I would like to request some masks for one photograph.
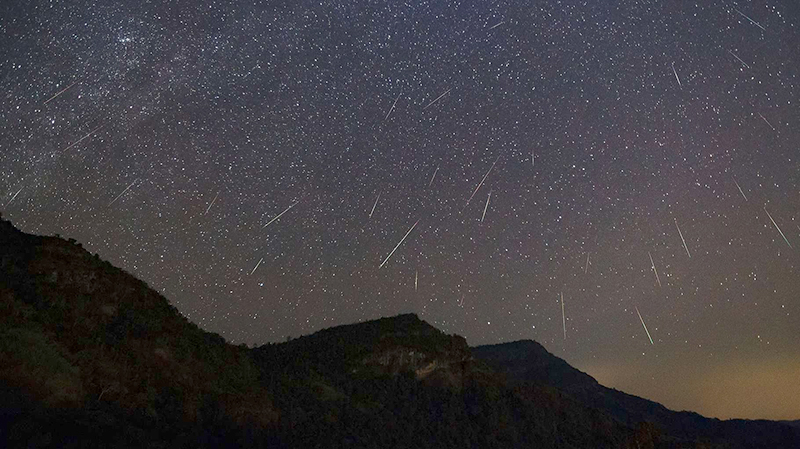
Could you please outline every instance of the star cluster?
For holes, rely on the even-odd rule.
[[[341,324],[412,311],[446,332],[464,335],[471,345],[532,338],[604,383],[666,404],[720,417],[800,419],[800,392],[790,374],[800,371],[800,214],[800,108],[800,8],[790,2],[764,1],[706,2],[480,1],[336,2],[101,2],[79,1],[7,1],[0,5],[0,203],[3,215],[27,232],[68,236],[162,292],[187,318],[235,343],[263,344]]]

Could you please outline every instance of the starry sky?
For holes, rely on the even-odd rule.
[[[800,6],[794,1],[420,1],[173,1],[10,0],[0,3],[0,211],[25,232],[76,238],[90,251],[141,278],[164,295],[191,321],[236,343],[265,344],[340,324],[411,312],[448,333],[463,334],[472,345],[532,338],[609,387],[714,417],[800,419],[800,163]]]

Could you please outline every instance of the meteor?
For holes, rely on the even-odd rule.
[[[464,207],[466,208],[471,201],[471,200],[483,184],[490,173],[499,159],[501,157],[499,156],[498,156],[489,169],[468,200]]]
[[[204,214],[205,215],[207,214],[213,205],[217,198],[219,194],[219,191],[215,196],[211,203],[209,205],[207,209]]]
[[[278,219],[284,214],[294,207],[296,205],[300,202],[296,201],[288,207],[282,212],[272,219],[266,224],[261,228],[263,229],[265,228]]]
[[[20,188],[12,197],[6,204],[5,206],[6,208],[10,205],[20,192],[21,192],[22,188]]]
[[[388,119],[393,110],[394,110],[397,103],[399,99],[402,94],[402,91],[401,94],[399,94],[388,112],[385,117],[384,121]]]
[[[428,185],[428,188],[430,188],[432,184],[439,169],[439,166],[437,166],[434,172]]]
[[[373,214],[377,204],[380,197],[381,193],[379,192],[374,203],[370,213],[369,216],[371,218]]]
[[[113,200],[108,205],[109,207],[115,202],[131,188],[138,180],[138,178],[137,178]]]
[[[689,251],[683,236],[681,230],[679,226],[676,217],[675,219],[675,223],[682,241],[685,249],[690,259],[691,257]]]
[[[772,223],[781,235],[786,243],[791,249],[792,247],[788,240],[771,215],[767,210],[765,206],[764,209],[770,219]]]
[[[565,318],[564,303],[563,292],[561,292],[561,299],[562,319],[562,324],[563,330],[564,340],[566,340],[566,331]]]
[[[418,219],[411,227],[408,231],[384,260],[380,265],[379,268],[382,268],[393,254],[413,230],[420,220]]]
[[[741,194],[745,200],[746,202],[747,200],[747,198],[742,189],[735,178],[733,180]]]
[[[426,109],[435,103],[440,99],[443,97],[453,89],[451,88],[447,90],[438,97],[431,102],[426,106],[422,109],[424,110]]]
[[[262,257],[253,269],[250,274],[251,275],[253,274],[263,261],[264,258]]]
[[[679,87],[683,87],[682,86],[680,79],[674,66],[674,61],[672,64],[672,69],[677,81],[679,85]]]
[[[60,151],[66,151],[75,146],[84,140],[89,137],[105,125],[100,125],[89,133],[84,136],[77,141]]]
[[[651,253],[648,250],[648,255],[650,259],[651,263],[651,266],[655,274],[657,282],[660,288],[662,285],[654,263]]]
[[[79,82],[80,81],[76,81],[71,84],[65,88],[58,92],[43,103],[43,105],[47,105],[48,103],[62,94]]]
[[[654,345],[654,343],[652,339],[640,313],[638,309],[639,308],[635,306],[635,307],[637,314],[639,317],[645,331],[651,343],[651,345]]]
[[[488,206],[491,196],[492,191],[490,189],[490,191],[487,198],[484,210],[482,215],[481,222],[483,222],[485,217]]]

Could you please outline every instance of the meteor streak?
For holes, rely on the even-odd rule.
[[[651,253],[648,250],[648,255],[650,259],[651,263],[651,266],[655,274],[657,282],[660,288],[662,286],[659,276],[657,272]]]
[[[389,259],[403,242],[407,237],[413,230],[420,220],[418,219],[411,227],[408,231],[384,260],[380,265],[379,268],[382,268],[386,263]]]
[[[426,106],[422,109],[424,110],[426,109],[435,103],[440,99],[443,97],[453,89],[451,88],[447,90],[438,97],[431,102]]]
[[[432,184],[439,169],[439,166],[437,166],[433,174],[429,183],[428,188],[430,188]]]
[[[22,188],[20,188],[12,197],[6,204],[5,207],[7,207],[10,205],[20,192],[21,192]]]
[[[747,200],[747,198],[742,189],[734,177],[734,182],[736,185],[741,194],[745,200],[746,202]]]
[[[766,31],[766,29],[757,22],[752,19],[751,18],[740,11],[738,9],[734,8],[735,11],[739,14],[744,17],[753,24],[758,27],[764,31]]]
[[[773,131],[777,131],[776,130],[766,118],[759,112],[758,115],[770,126]]]
[[[680,79],[674,66],[674,61],[672,64],[672,69],[676,78],[677,81],[679,85],[679,87],[683,87],[682,86]]]
[[[388,119],[393,110],[394,110],[397,103],[399,99],[402,94],[402,91],[401,94],[399,94],[388,112],[385,117],[384,121]]]
[[[251,275],[253,274],[263,261],[264,258],[262,257],[253,269],[250,274]]]
[[[78,144],[84,140],[89,137],[105,125],[100,125],[89,133],[84,136],[77,141],[60,151],[66,151]]]
[[[639,317],[645,331],[651,343],[651,345],[654,345],[654,343],[652,339],[640,313],[638,309],[639,308],[635,306],[635,307],[637,314]]]
[[[42,104],[44,105],[48,104],[48,103],[62,94],[79,82],[80,81],[76,81],[74,82],[51,97],[46,101]]]
[[[498,160],[499,160],[500,156],[498,156],[489,169],[468,200],[464,207],[466,208],[467,206],[471,201],[471,200],[477,192],[484,182],[494,167]]]
[[[284,214],[294,207],[296,205],[300,202],[296,201],[288,207],[282,212],[272,219],[266,224],[262,227],[262,229],[266,228],[268,226],[278,219]]]
[[[587,254],[585,268],[585,274],[589,273],[588,272],[589,261],[589,257],[590,253],[588,251]]]
[[[417,291],[418,287],[418,270],[415,270],[415,284],[414,282],[415,287],[415,291]]]
[[[492,30],[505,23],[505,21],[502,21],[490,27],[488,30]]]
[[[131,188],[138,180],[138,178],[137,178],[113,200],[108,205],[109,207],[115,202]]]
[[[767,210],[765,206],[764,209],[770,219],[772,223],[781,235],[786,243],[791,249],[792,247],[788,240],[771,215]]]
[[[562,319],[562,324],[563,330],[564,340],[566,340],[566,329],[565,318],[564,303],[563,292],[561,292],[561,299]]]
[[[207,209],[204,214],[205,216],[209,211],[210,209],[213,205],[217,198],[219,194],[219,191],[215,196],[211,203],[209,205]]]
[[[490,191],[487,198],[484,210],[482,215],[481,222],[483,222],[488,208],[489,200],[490,200],[492,191],[490,189]]]
[[[370,213],[369,216],[371,218],[373,214],[377,204],[380,197],[381,193],[379,192],[374,203]]]
[[[683,236],[681,230],[679,226],[676,217],[675,219],[675,223],[682,241],[685,249],[690,259],[691,257],[689,251]]]
[[[727,51],[736,59],[745,67],[749,69],[751,67],[747,64],[740,58],[730,50]]]

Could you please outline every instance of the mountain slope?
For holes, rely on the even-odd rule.
[[[800,447],[800,431],[783,423],[761,420],[722,420],[704,417],[694,412],[675,412],[657,403],[602,386],[592,377],[572,367],[563,360],[549,353],[543,346],[534,341],[525,340],[516,342],[482,346],[472,348],[473,355],[508,376],[509,381],[515,384],[539,384],[550,385],[570,395],[582,403],[603,411],[630,425],[640,422],[653,422],[667,434],[686,440],[706,440],[731,447],[753,448]]]

